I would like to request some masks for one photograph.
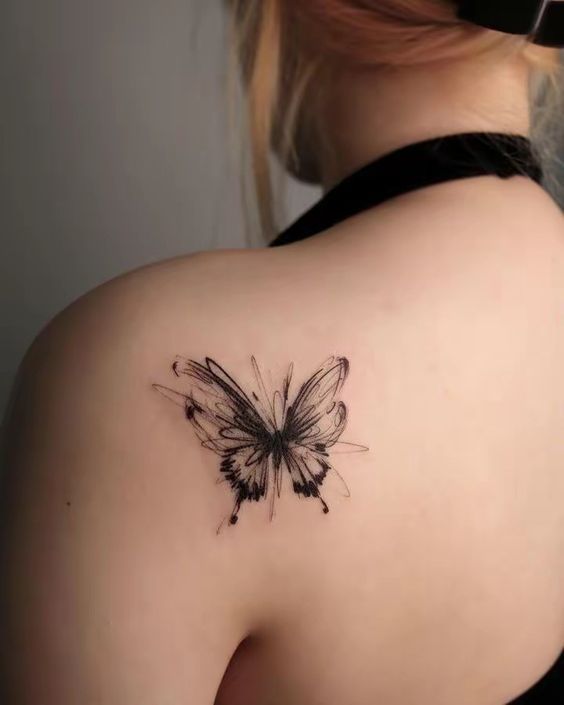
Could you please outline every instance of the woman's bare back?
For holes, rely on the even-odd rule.
[[[519,179],[506,186],[492,182],[490,195],[483,199],[487,182],[474,181],[428,190],[399,203],[345,224],[295,253],[287,252],[307,283],[306,268],[316,273],[305,287],[288,287],[289,337],[309,359],[309,351],[346,352],[352,363],[346,398],[350,411],[349,436],[370,446],[367,455],[338,456],[337,466],[350,486],[351,498],[340,498],[335,484],[332,513],[327,517],[294,500],[289,521],[280,516],[264,533],[258,555],[268,566],[268,579],[263,589],[271,624],[241,649],[230,668],[219,703],[317,704],[406,703],[507,703],[544,675],[564,647],[564,478],[561,447],[564,424],[563,325],[564,299],[562,218],[528,183]],[[528,207],[508,218],[508,208],[520,196]],[[466,208],[451,207],[447,188],[454,199],[467,199]],[[258,682],[256,700],[249,699],[249,682]],[[435,230],[431,235],[424,223],[431,221]]]
[[[59,318],[30,352],[15,414],[24,447],[15,446],[6,486],[8,551],[13,608],[8,631],[24,641],[10,655],[11,686],[21,697],[9,703],[70,703],[210,705],[217,695],[217,705],[408,705],[505,705],[546,673],[564,646],[564,477],[561,446],[564,435],[564,232],[561,213],[542,190],[523,177],[506,182],[488,177],[439,185],[389,202],[305,242],[276,250],[235,251],[181,258],[133,273],[87,296]],[[339,393],[349,412],[342,440],[368,447],[368,452],[332,454],[331,461],[351,492],[347,497],[336,473],[329,473],[322,488],[327,514],[316,497],[297,494],[285,476],[272,520],[267,501],[244,502],[236,524],[216,528],[233,509],[232,487],[222,482],[218,455],[201,443],[185,413],[153,385],[187,391],[170,366],[177,355],[199,362],[212,357],[247,392],[257,391],[251,357],[260,365],[268,392],[279,388],[292,362],[296,390],[329,356],[346,356],[351,369]]]

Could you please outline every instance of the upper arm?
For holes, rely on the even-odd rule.
[[[201,453],[196,444],[188,442],[162,411],[158,395],[151,390],[152,376],[163,364],[159,351],[151,352],[149,339],[136,334],[132,303],[117,292],[117,301],[103,293],[71,309],[39,338],[26,357],[7,429],[7,461],[3,477],[0,583],[0,700],[10,705],[143,704],[188,702],[198,705],[212,703],[224,668],[241,635],[230,595],[238,591],[228,554],[208,521],[217,499],[205,473],[201,471]]]

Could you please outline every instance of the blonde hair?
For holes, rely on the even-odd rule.
[[[404,67],[433,62],[445,62],[490,54],[509,56],[521,54],[531,68],[533,123],[531,141],[540,160],[546,168],[555,151],[555,117],[560,114],[562,92],[560,50],[532,44],[524,37],[494,32],[461,20],[456,15],[456,3],[452,0],[309,0],[229,0],[231,12],[231,82],[234,66],[242,71],[246,97],[245,131],[250,141],[249,153],[261,233],[268,241],[278,232],[277,213],[281,189],[274,190],[269,150],[274,146],[284,163],[299,165],[299,156],[296,152],[295,133],[298,120],[307,118],[304,97],[311,82],[315,78],[316,95],[321,95],[334,66],[345,66],[349,68]],[[246,226],[251,229],[248,204],[245,200]],[[558,188],[555,181],[549,187]]]

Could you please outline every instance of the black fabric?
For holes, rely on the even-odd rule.
[[[486,132],[474,132],[449,135],[411,144],[383,156],[359,169],[336,185],[271,243],[273,247],[285,245],[316,235],[349,218],[397,196],[428,186],[458,179],[486,175],[496,175],[504,179],[516,175],[524,175],[541,184],[544,176],[529,139],[520,135]],[[508,705],[564,705],[564,651],[558,660],[542,679],[526,692]]]
[[[458,12],[458,17],[483,27],[511,34],[526,35],[527,41],[544,46],[560,48],[564,47],[564,4],[559,0],[548,1],[540,0],[500,0],[496,2],[480,0],[460,0]]]
[[[457,14],[459,18],[497,31],[515,34],[532,35],[537,25],[541,10],[545,10],[543,0],[511,0],[511,7],[509,13],[507,2],[485,2],[481,0],[461,0]]]
[[[562,705],[564,702],[564,650],[557,661],[541,679],[531,688],[525,693],[513,701],[508,705]]]
[[[533,151],[530,140],[524,136],[485,132],[471,132],[444,136],[411,144],[389,153],[366,165],[347,177],[330,190],[311,208],[272,242],[271,247],[279,246],[302,240],[325,230],[350,217],[400,195],[425,187],[448,181],[476,176],[491,175],[507,178],[519,174],[525,175],[540,183],[544,177],[542,168]]]

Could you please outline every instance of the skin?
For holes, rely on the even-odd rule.
[[[11,705],[213,705],[362,705],[379,702],[388,705],[504,705],[541,677],[564,647],[564,474],[562,470],[562,430],[564,426],[564,231],[561,211],[547,193],[527,178],[480,177],[436,186],[401,196],[307,241],[275,250],[222,251],[178,258],[129,273],[89,293],[57,317],[37,339],[24,360],[7,428],[3,494],[0,600],[0,700]],[[352,369],[341,396],[350,410],[346,439],[370,446],[368,454],[334,456],[352,494],[347,499],[329,482],[323,493],[332,511],[324,516],[316,499],[298,499],[286,483],[271,524],[266,502],[243,505],[238,523],[216,536],[217,523],[232,509],[232,494],[218,479],[218,456],[202,448],[180,410],[150,385],[175,383],[169,366],[176,354],[217,359],[251,388],[250,354],[279,381],[292,360],[301,380],[331,353],[347,355]],[[392,148],[430,136],[469,129],[509,129],[528,134],[523,65],[492,66],[480,73],[470,64],[447,70],[408,71],[391,79],[363,74],[335,83],[335,110],[326,116],[339,159],[330,165],[319,155],[325,189],[359,165]]]

